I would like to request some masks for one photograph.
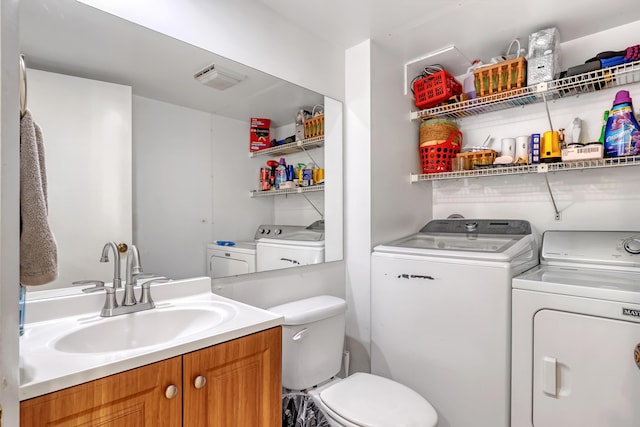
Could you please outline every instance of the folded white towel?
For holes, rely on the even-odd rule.
[[[43,137],[40,127],[34,122],[30,111],[27,109],[21,120],[20,145],[20,211],[21,223],[20,246],[20,282],[24,285],[43,285],[56,279],[58,273],[57,256],[57,245],[47,219],[48,208],[47,199],[47,187]]]

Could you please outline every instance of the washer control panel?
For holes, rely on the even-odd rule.
[[[285,238],[288,234],[306,229],[306,226],[282,225],[275,225],[261,224],[257,229],[254,237],[256,241],[257,240],[263,238],[277,239],[278,238]]]

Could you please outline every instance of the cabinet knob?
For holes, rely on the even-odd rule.
[[[204,376],[200,375],[196,377],[194,381],[194,385],[196,389],[200,389],[204,387],[206,383],[206,379]]]
[[[178,392],[178,387],[175,385],[168,385],[165,391],[165,397],[168,399],[172,399],[177,396]]]

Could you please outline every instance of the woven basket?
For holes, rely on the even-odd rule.
[[[433,145],[446,140],[453,134],[455,134],[452,140],[453,144],[461,145],[462,137],[456,124],[457,123],[444,119],[429,119],[421,121],[420,130],[419,136],[420,146]]]
[[[324,135],[324,114],[313,117],[313,118],[304,121],[304,127],[305,139],[312,138]]]
[[[455,157],[463,158],[464,168],[466,170],[470,170],[474,169],[476,165],[488,165],[493,164],[497,154],[494,150],[487,149],[489,150],[483,150],[472,152],[458,153]]]

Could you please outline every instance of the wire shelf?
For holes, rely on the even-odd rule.
[[[293,153],[301,150],[318,148],[322,146],[324,142],[324,136],[317,136],[319,137],[309,138],[302,141],[298,141],[253,152],[250,152],[249,155],[251,158],[259,156],[274,156]]]
[[[319,184],[306,187],[298,187],[290,189],[284,189],[264,191],[260,191],[254,190],[250,191],[250,197],[254,198],[259,197],[271,197],[281,195],[297,194],[315,192],[324,191],[324,184]]]
[[[501,167],[480,168],[480,169],[429,174],[411,174],[411,182],[443,180],[489,176],[510,175],[518,175],[536,173],[556,172],[570,170],[578,170],[615,167],[640,165],[640,156],[631,156],[629,157],[623,157],[588,160],[580,160],[565,162],[533,164],[534,165],[509,165]]]
[[[531,104],[543,101],[545,97],[551,99],[593,92],[599,90],[633,83],[640,82],[640,61],[636,61],[555,80],[519,89],[512,90],[480,98],[473,99],[453,104],[448,104],[410,113],[410,120],[417,120],[423,118],[442,118],[457,119]]]

